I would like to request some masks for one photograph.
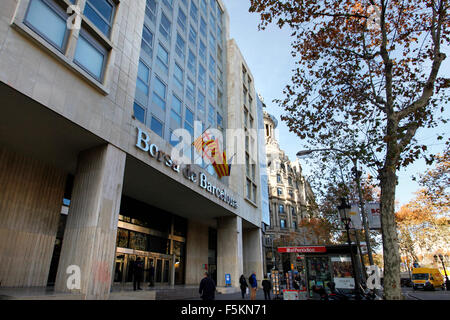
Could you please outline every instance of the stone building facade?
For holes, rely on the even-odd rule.
[[[286,264],[290,264],[291,259],[289,257],[276,254],[276,247],[272,248],[272,245],[282,244],[287,245],[306,245],[311,244],[312,239],[308,236],[309,231],[305,228],[301,227],[301,221],[313,217],[317,216],[317,211],[314,194],[308,182],[302,174],[302,168],[298,160],[290,161],[283,150],[281,149],[276,136],[278,122],[276,118],[264,111],[264,125],[266,144],[267,167],[270,220],[270,224],[266,229],[265,236],[266,266],[266,272],[269,272],[275,265],[279,270],[286,269]],[[283,259],[285,259],[284,266],[283,268]]]

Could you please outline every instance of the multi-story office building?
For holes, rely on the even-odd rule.
[[[270,224],[266,230],[265,252],[266,260],[266,272],[270,272],[275,262],[278,269],[288,270],[291,269],[283,265],[283,260],[279,256],[276,260],[273,253],[277,250],[272,248],[273,243],[283,243],[283,238],[286,244],[297,245],[304,245],[311,244],[312,239],[308,237],[309,230],[301,227],[301,220],[313,217],[317,215],[317,209],[315,203],[315,196],[308,182],[302,174],[302,169],[298,159],[291,162],[279,145],[276,135],[276,129],[278,122],[276,118],[268,113],[264,112],[264,124],[266,148],[267,160],[267,168],[269,199]],[[284,260],[290,267],[290,258],[286,256]]]
[[[258,135],[250,133],[257,118],[254,79],[235,43],[229,39],[229,18],[221,0],[1,0],[0,5],[0,94],[2,101],[0,129],[0,287],[42,287],[53,283],[55,291],[79,293],[85,298],[107,298],[112,285],[131,282],[130,262],[139,257],[145,262],[145,269],[155,266],[155,284],[198,284],[206,269],[212,274],[220,288],[225,286],[225,275],[230,273],[232,286],[238,288],[238,276],[256,271],[258,280],[262,279],[261,202],[259,171],[260,156],[245,147],[258,145]],[[227,146],[228,159],[235,153],[230,176],[219,178],[211,165],[194,152],[191,142],[208,128],[213,129],[217,138],[223,132],[222,146]],[[80,274],[79,286],[68,286],[68,277]],[[241,128],[247,135],[226,134],[226,128]]]

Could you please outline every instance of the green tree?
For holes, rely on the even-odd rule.
[[[341,0],[330,1],[300,0],[251,0],[250,11],[259,13],[262,21],[260,25],[262,29],[268,24],[274,22],[280,27],[289,26],[293,32],[292,54],[298,61],[290,84],[284,90],[285,99],[276,101],[287,111],[283,117],[290,129],[312,146],[344,149],[377,169],[381,192],[381,211],[384,269],[384,293],[386,299],[402,299],[400,284],[400,258],[395,213],[395,191],[397,183],[397,169],[413,162],[426,150],[426,146],[420,145],[414,138],[418,129],[424,127],[433,127],[444,120],[438,113],[444,111],[444,106],[448,101],[448,89],[450,81],[439,73],[446,56],[442,49],[450,44],[449,37],[448,0],[371,1]],[[344,142],[349,139],[359,142],[348,150]]]

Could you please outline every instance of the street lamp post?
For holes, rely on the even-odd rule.
[[[444,272],[446,279],[446,288],[448,292],[450,289],[450,281],[447,274],[444,262],[444,259],[442,254],[438,254],[440,255],[434,255],[435,262],[438,262],[438,256],[442,264],[444,271]]]
[[[355,265],[355,260],[351,243],[350,232],[349,233],[351,219],[349,216],[349,212],[351,208],[347,203],[346,199],[345,198],[341,198],[341,203],[338,207],[339,214],[342,221],[345,227],[347,234],[347,238],[350,251],[352,267],[353,275],[355,283],[355,291],[356,297],[359,301],[360,298],[359,291],[359,280],[357,276]]]

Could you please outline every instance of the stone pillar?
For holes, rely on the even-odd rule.
[[[2,287],[41,287],[46,286],[51,262],[62,204],[66,175],[63,171],[31,158],[0,148],[0,282]]]
[[[201,268],[204,264],[208,264],[208,226],[202,224],[196,221],[190,220],[189,219],[188,224],[186,248],[186,263],[185,284],[198,285],[203,277],[205,269]]]
[[[247,278],[252,272],[256,272],[256,276],[259,285],[260,285],[264,275],[263,265],[263,250],[261,234],[261,228],[253,228],[251,229],[244,229],[243,236],[243,248],[244,274]]]
[[[237,216],[232,217],[222,217],[218,219],[217,250],[217,286],[221,287],[225,287],[225,274],[231,274],[231,283],[233,287],[238,288],[239,286],[239,278],[243,272],[242,224],[242,218]]]
[[[110,290],[115,253],[115,246],[117,234],[118,217],[120,206],[126,157],[124,152],[111,145],[104,145],[80,153],[69,212],[63,242],[55,287],[55,291],[80,293],[86,299],[108,299]],[[68,277],[67,270],[68,266],[79,266],[81,275],[80,290],[69,290],[67,286]]]

